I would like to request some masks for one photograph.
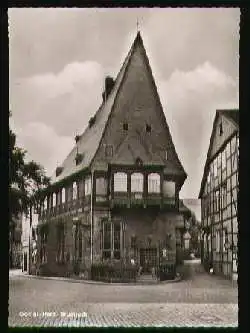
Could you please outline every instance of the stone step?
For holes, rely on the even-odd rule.
[[[137,282],[141,284],[154,284],[158,282],[156,278],[152,277],[152,275],[141,275],[141,276],[137,278]]]

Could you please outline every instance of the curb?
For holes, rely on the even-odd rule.
[[[175,278],[174,280],[158,281],[155,283],[146,283],[148,282],[141,283],[137,282],[125,283],[119,283],[105,282],[89,280],[78,279],[59,277],[52,277],[40,276],[24,274],[23,275],[19,274],[21,275],[10,276],[10,278],[13,277],[23,277],[32,279],[49,280],[61,281],[75,283],[93,284],[96,285],[106,285],[106,286],[110,285],[115,286],[113,285],[122,286],[130,286],[155,285],[159,286],[159,285],[178,282],[182,280],[180,276]]]

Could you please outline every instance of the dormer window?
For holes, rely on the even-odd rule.
[[[105,156],[108,157],[113,157],[113,146],[111,145],[106,145],[105,148]]]
[[[77,165],[81,163],[83,159],[83,154],[77,153],[75,158],[76,164]]]
[[[148,124],[146,124],[146,132],[149,133],[151,132],[151,126]]]
[[[124,131],[128,131],[128,123],[123,123],[123,129]]]
[[[219,134],[221,137],[223,133],[223,129],[222,122],[220,122],[219,127]]]

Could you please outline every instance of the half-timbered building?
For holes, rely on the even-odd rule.
[[[201,216],[203,231],[203,263],[209,269],[213,268],[213,273],[237,280],[237,270],[238,218],[237,210],[238,204],[238,169],[239,147],[239,110],[217,110],[214,121],[210,143],[199,195],[201,199]]]
[[[93,263],[99,263],[107,260],[131,262],[132,259],[147,272],[164,260],[175,260],[176,246],[181,245],[181,232],[183,228],[183,217],[179,210],[179,192],[187,176],[177,155],[158,94],[140,32],[138,32],[131,48],[115,80],[110,77],[105,78],[105,89],[102,95],[103,101],[96,113],[90,119],[88,125],[83,134],[76,136],[74,147],[62,164],[56,170],[52,178],[52,184],[46,191],[39,219],[39,233],[38,242],[39,254],[38,263],[41,274],[64,275],[73,271],[76,263],[79,271],[87,272]]]

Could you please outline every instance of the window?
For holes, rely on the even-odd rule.
[[[91,193],[91,178],[89,177],[88,176],[85,180],[85,196],[90,195]]]
[[[222,152],[221,161],[222,167],[222,171],[226,166],[226,151],[224,150]]]
[[[133,173],[131,176],[131,192],[137,192],[142,193],[143,191],[143,185],[144,179],[143,174],[139,173]]]
[[[218,163],[217,156],[214,160],[214,177],[217,177],[218,175],[218,165],[217,161]]]
[[[156,173],[152,173],[148,175],[148,192],[151,193],[160,193],[160,175]]]
[[[113,157],[113,146],[111,145],[106,145],[105,148],[105,156],[108,157]]]
[[[214,201],[215,205],[215,212],[218,211],[219,211],[220,207],[219,203],[220,201],[220,195],[219,190],[217,190],[214,192],[215,196],[215,203]]]
[[[82,260],[83,254],[83,232],[80,225],[78,224],[76,224],[75,227],[75,232],[74,236],[75,242],[75,260],[80,261]]]
[[[230,148],[230,141],[229,141],[226,146],[225,151],[226,149],[226,157],[229,158],[231,153]]]
[[[222,186],[221,191],[222,189],[222,194],[221,198],[222,202],[221,203],[222,205],[222,209],[226,207],[227,203],[227,189],[226,184],[225,182]]]
[[[64,258],[65,242],[65,227],[63,223],[59,223],[57,226],[57,253],[56,260],[58,263],[62,263],[64,262]]]
[[[43,205],[43,209],[46,210],[48,208],[47,205],[48,204],[47,197],[45,197],[44,200]]]
[[[81,179],[78,184],[78,197],[80,198],[84,197],[84,181],[85,180]]]
[[[58,191],[57,194],[57,205],[60,205],[61,203],[61,191]]]
[[[220,233],[217,229],[216,234],[216,252],[220,252]]]
[[[62,188],[61,197],[62,203],[65,203],[65,188]]]
[[[116,259],[120,259],[121,257],[122,243],[122,223],[120,222],[107,221],[103,221],[102,228],[102,238],[101,242],[102,250],[102,255],[103,259],[109,259],[113,258]]]
[[[123,123],[123,130],[126,131],[128,130],[128,123]]]
[[[210,184],[211,176],[210,170],[208,173],[207,180],[207,184],[209,185]],[[208,189],[208,191],[209,191],[209,190]]]
[[[48,231],[48,227],[46,227],[44,226],[41,230],[40,232],[41,236],[41,242],[40,255],[40,259],[41,263],[46,263],[47,261],[47,247]]]
[[[74,182],[73,185],[73,200],[76,200],[78,196],[78,187],[76,182]]]
[[[105,196],[107,193],[107,180],[103,177],[99,177],[101,178],[96,178],[96,195],[100,195]]]
[[[119,172],[114,174],[114,191],[117,192],[127,192],[127,174],[122,172]]]
[[[166,149],[165,154],[165,159],[168,160],[168,151]]]
[[[109,222],[105,222],[103,228],[103,258],[106,259],[111,258],[112,245],[111,238],[111,223]]]
[[[146,124],[146,132],[150,133],[151,131],[151,126],[148,124]]]
[[[56,193],[53,193],[53,202],[52,203],[54,208],[56,205]]]
[[[219,135],[222,136],[223,132],[222,120],[219,125]]]
[[[171,181],[168,181],[164,180],[163,185],[163,192],[165,197],[174,198],[175,196],[175,182]]]

